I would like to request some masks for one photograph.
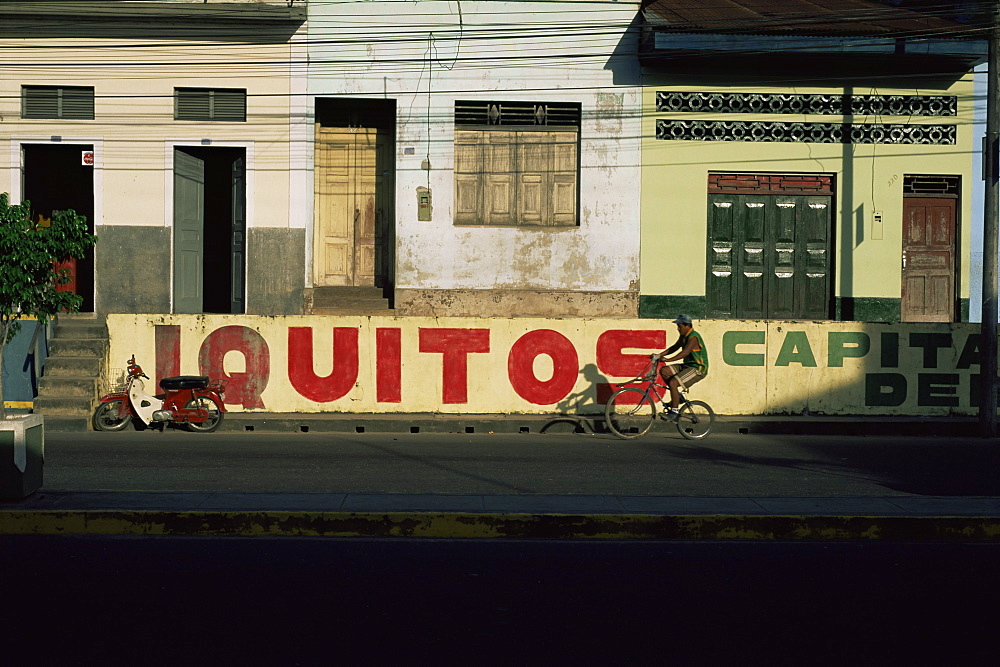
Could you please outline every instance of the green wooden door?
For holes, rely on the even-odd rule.
[[[709,317],[737,319],[827,319],[830,315],[830,233],[831,227],[830,196],[730,194],[709,194],[708,267],[706,294]]]
[[[230,312],[234,314],[241,314],[245,312],[244,290],[246,232],[245,209],[245,160],[241,155],[232,162],[232,207],[231,230],[231,297]]]
[[[203,309],[203,256],[205,177],[205,166],[203,160],[179,149],[174,152],[174,313],[201,313]]]

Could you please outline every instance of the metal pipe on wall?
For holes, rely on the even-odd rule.
[[[998,289],[998,238],[1000,234],[998,216],[998,180],[1000,176],[1000,84],[1000,9],[993,7],[992,28],[989,43],[987,122],[983,160],[983,175],[985,182],[983,273],[980,376],[981,382],[979,413],[980,430],[983,437],[994,437],[997,433],[997,361]]]

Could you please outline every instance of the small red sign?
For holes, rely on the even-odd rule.
[[[82,166],[94,166],[94,151],[82,151]]]

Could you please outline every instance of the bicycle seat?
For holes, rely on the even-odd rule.
[[[160,386],[165,390],[199,389],[203,389],[207,387],[209,378],[206,376],[175,376],[161,379]]]

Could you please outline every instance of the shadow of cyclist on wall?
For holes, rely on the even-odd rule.
[[[598,386],[607,385],[609,381],[607,377],[600,373],[595,364],[587,364],[579,371],[586,383],[580,391],[573,392],[567,396],[556,405],[560,417],[555,418],[545,424],[541,429],[541,433],[568,430],[572,426],[572,432],[583,433],[591,433],[596,432],[593,416],[603,415],[604,404],[598,400],[599,395]]]

